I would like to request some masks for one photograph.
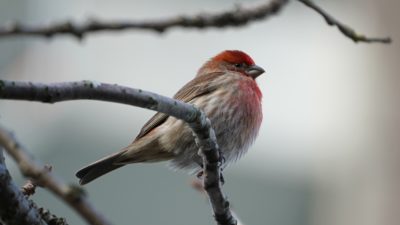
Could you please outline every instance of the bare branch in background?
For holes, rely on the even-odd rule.
[[[390,37],[380,38],[374,38],[368,37],[362,34],[357,33],[355,30],[348,26],[340,22],[336,19],[327,13],[327,12],[310,0],[298,0],[307,6],[311,8],[321,15],[326,21],[328,25],[332,26],[336,26],[339,30],[342,33],[347,37],[351,39],[355,42],[364,42],[369,43],[378,42],[388,44],[392,41]]]
[[[263,20],[280,12],[283,7],[290,1],[287,0],[272,0],[250,7],[245,7],[237,6],[233,9],[224,12],[216,13],[203,13],[189,16],[185,15],[177,16],[169,18],[138,21],[116,21],[112,22],[93,19],[83,24],[75,24],[69,21],[51,24],[47,26],[29,26],[16,23],[10,23],[0,28],[0,37],[19,36],[39,36],[49,38],[58,35],[70,35],[80,40],[88,34],[103,31],[114,31],[112,32],[127,30],[148,30],[162,33],[174,27],[203,29],[208,28],[212,28],[237,27],[246,25],[251,22]],[[328,24],[332,26],[337,26],[340,31],[347,37],[351,39],[355,42],[364,42],[368,43],[379,42],[388,44],[392,41],[389,37],[381,38],[371,38],[356,32],[348,26],[340,22],[331,16],[320,7],[310,0],[298,0],[322,15]]]
[[[31,203],[23,194],[15,184],[12,179],[7,169],[4,161],[3,150],[4,149],[0,148],[0,200],[0,225],[2,221],[3,222],[8,225],[18,225],[23,224],[40,225],[44,225],[46,224],[41,218],[38,211]]]
[[[162,33],[173,27],[192,28],[203,29],[213,27],[218,28],[243,26],[250,22],[264,19],[279,12],[282,7],[288,3],[288,0],[273,0],[250,7],[246,7],[237,6],[233,9],[224,12],[216,13],[203,13],[189,16],[185,15],[175,16],[170,18],[158,19],[143,21],[126,21],[108,22],[97,20],[92,20],[80,25],[73,23],[69,21],[42,27],[42,26],[31,27],[22,25],[17,23],[11,23],[6,26],[0,28],[0,37],[11,36],[40,36],[49,38],[58,35],[70,35],[78,39],[82,39],[87,34],[102,31],[142,30],[148,30]]]
[[[111,224],[98,212],[94,208],[88,201],[82,190],[78,187],[67,185],[58,179],[51,173],[41,165],[40,165],[31,158],[28,153],[18,141],[14,138],[12,134],[2,127],[0,127],[0,144],[16,162],[23,175],[33,180],[34,183],[47,189],[68,204],[90,224],[95,225],[107,225]],[[31,224],[29,223],[20,223],[23,224]]]
[[[70,100],[87,99],[106,101],[120,103],[146,108],[167,114],[185,121],[192,129],[196,137],[196,141],[203,159],[204,171],[204,187],[208,194],[213,210],[216,221],[220,225],[235,225],[237,223],[230,210],[229,204],[221,189],[220,176],[221,178],[219,149],[214,131],[212,128],[209,120],[204,113],[192,105],[170,98],[146,91],[115,85],[90,81],[68,82],[48,84],[28,82],[10,81],[0,80],[0,99],[26,100],[53,103]],[[22,171],[24,168],[24,162],[27,162],[26,155],[20,155],[20,150],[12,153],[19,153],[14,157],[20,165]],[[42,170],[37,167],[32,168],[38,173]],[[44,173],[41,177],[51,175],[48,173]],[[21,164],[20,157],[24,157]]]
[[[37,185],[38,186],[40,186],[40,184],[36,183],[34,180],[30,179],[28,179],[25,184],[21,187],[21,192],[25,195],[29,197],[30,196],[34,194],[35,194]],[[52,166],[48,165],[45,165],[43,169],[49,173],[52,169]]]

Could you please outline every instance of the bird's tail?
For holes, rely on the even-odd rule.
[[[113,154],[105,157],[79,170],[75,175],[80,179],[79,183],[82,185],[86,184],[99,177],[105,174],[123,166],[127,164],[133,163],[148,162],[157,162],[171,159],[174,155],[172,152],[166,151],[160,146],[157,140],[153,141],[145,142],[143,143],[139,142],[135,142],[120,151]]]
[[[118,162],[121,155],[125,153],[125,149],[121,151],[116,153],[105,157],[77,171],[76,176],[80,179],[79,182],[82,185],[86,184],[99,177],[107,173],[112,171],[125,165],[126,164],[116,163]]]

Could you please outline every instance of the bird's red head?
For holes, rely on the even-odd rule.
[[[243,52],[238,50],[226,50],[217,55],[212,59],[215,61],[222,61],[234,64],[239,64],[244,63],[250,66],[253,65],[255,65],[254,61],[250,56]]]
[[[264,73],[264,69],[256,65],[254,61],[250,56],[243,52],[238,50],[227,50],[220,53],[214,57],[203,66],[200,70],[198,74],[205,74],[210,72],[221,71],[227,71],[225,70],[242,73],[242,75],[250,77],[254,79],[263,73]]]

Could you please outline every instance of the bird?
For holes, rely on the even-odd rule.
[[[243,51],[237,50],[225,50],[205,62],[198,71],[195,77],[180,89],[172,98],[194,105],[203,111],[211,121],[211,125],[215,132],[219,148],[224,160],[222,168],[238,159],[246,152],[257,137],[262,120],[262,93],[255,79],[265,72],[263,68],[256,65],[253,59]],[[202,159],[198,154],[198,149],[190,127],[183,121],[171,116],[158,112],[144,125],[137,136],[131,144],[119,151],[94,162],[79,170],[76,174],[82,186],[105,174],[128,164],[137,163],[145,163],[165,161],[170,161],[171,168],[187,170],[191,173],[202,173]]]

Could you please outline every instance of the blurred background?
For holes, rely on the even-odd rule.
[[[245,157],[225,171],[226,182],[224,189],[234,209],[246,225],[272,225],[396,225],[400,223],[400,100],[400,25],[400,0],[319,0],[318,4],[337,18],[362,33],[372,36],[391,36],[394,41],[391,45],[373,44],[356,44],[333,28],[327,26],[324,20],[312,10],[295,1],[288,5],[278,16],[240,28],[198,30],[177,28],[161,35],[151,32],[132,31],[89,35],[81,42],[66,36],[51,39],[35,38],[5,38],[0,40],[0,79],[52,82],[89,79],[140,88],[170,96],[194,76],[198,68],[209,58],[225,49],[240,49],[250,54],[267,72],[257,80],[264,94],[263,103],[264,119],[258,139]],[[1,100],[0,105],[0,123],[13,130],[21,142],[41,161],[52,165],[55,173],[70,183],[77,183],[74,173],[81,167],[130,143],[144,123],[154,113],[148,110],[112,103],[89,101],[74,101],[51,105],[27,102]],[[162,163],[127,166],[85,186],[91,200],[114,224],[172,224],[214,224],[206,199],[190,187],[191,177],[183,172],[173,172]],[[109,1],[99,0],[74,1],[42,0],[28,1],[16,0],[12,1],[0,0],[0,25],[12,21],[35,25],[67,20],[81,23],[90,18],[139,20],[202,12],[215,12],[230,8],[240,1],[128,0]],[[85,224],[76,214],[46,191],[39,189],[34,197],[38,204],[67,219],[70,224]],[[8,165],[19,186],[25,183],[13,162],[8,160]],[[242,4],[253,4],[257,2],[242,0]]]

